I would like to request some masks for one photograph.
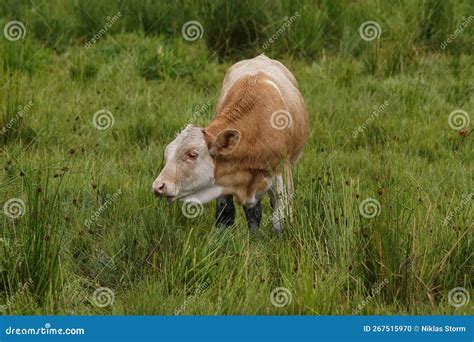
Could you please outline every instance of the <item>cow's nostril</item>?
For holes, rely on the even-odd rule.
[[[164,182],[162,183],[154,184],[153,188],[153,192],[154,192],[156,196],[162,196],[166,188],[166,184]]]

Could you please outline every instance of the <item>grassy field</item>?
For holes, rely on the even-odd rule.
[[[21,21],[19,40],[10,32],[0,37],[0,161],[3,169],[0,174],[0,314],[426,314],[474,314],[472,290],[473,282],[473,148],[470,119],[473,112],[473,6],[471,1],[323,1],[299,2],[222,1],[167,5],[151,1],[7,1],[0,3],[0,27],[14,20]],[[202,214],[190,219],[183,215],[181,204],[155,200],[150,187],[162,167],[163,149],[187,123],[206,125],[211,119],[225,72],[234,61],[264,53],[283,62],[296,76],[310,113],[310,138],[300,163],[295,170],[295,222],[278,237],[271,231],[269,199],[264,199],[264,218],[259,232],[251,235],[239,207],[235,227],[218,233],[214,227],[214,204],[206,205]],[[375,21],[379,36],[364,39],[359,27],[366,21]],[[181,31],[184,24],[195,19],[203,27],[196,37]]]

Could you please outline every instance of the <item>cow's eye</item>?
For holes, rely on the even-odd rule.
[[[186,153],[184,157],[185,160],[193,160],[197,159],[198,155],[198,153],[194,151],[190,151],[186,152]]]

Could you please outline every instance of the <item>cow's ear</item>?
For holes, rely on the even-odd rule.
[[[227,129],[220,132],[211,144],[209,149],[212,156],[229,154],[237,147],[240,141],[241,134],[238,130],[234,129]]]

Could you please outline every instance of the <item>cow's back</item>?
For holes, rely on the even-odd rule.
[[[242,140],[236,154],[249,156],[249,162],[262,167],[267,164],[270,168],[275,168],[282,159],[295,163],[299,157],[308,136],[308,115],[304,101],[298,89],[298,85],[294,77],[288,69],[279,62],[262,55],[252,59],[241,61],[233,65],[226,74],[216,110],[216,126],[222,126],[217,122],[227,120],[236,126],[233,127],[243,131]],[[231,114],[234,109],[239,114]]]

